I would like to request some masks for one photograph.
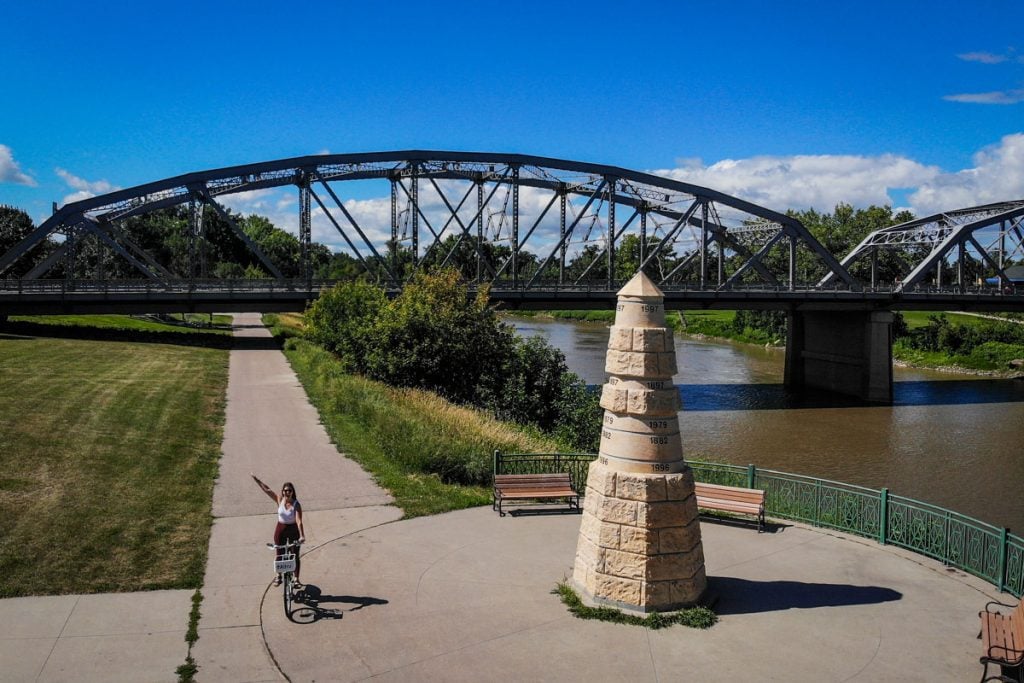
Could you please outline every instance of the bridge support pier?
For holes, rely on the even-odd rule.
[[[892,380],[892,313],[885,311],[844,312],[828,311],[791,311],[788,316],[788,329],[785,370],[785,386],[792,389],[814,388],[854,396],[866,401],[890,404],[893,399]]]

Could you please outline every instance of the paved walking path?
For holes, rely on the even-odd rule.
[[[0,681],[20,681],[105,683],[109,682],[176,681],[175,669],[186,661],[187,647],[185,638],[193,590],[171,590],[132,593],[30,597],[0,600]]]
[[[272,553],[265,548],[276,524],[276,507],[250,478],[250,471],[277,490],[285,480],[292,481],[303,507],[308,549],[355,531],[398,519],[402,512],[390,504],[393,500],[355,463],[339,456],[284,355],[274,345],[258,314],[237,314],[234,319],[235,335],[241,339],[240,348],[231,351],[223,452],[213,498],[214,522],[203,589],[199,638],[193,650],[200,681],[278,681],[282,679],[263,642],[259,606],[272,578]],[[280,600],[267,600],[282,612]],[[310,580],[304,562],[303,579]],[[266,597],[276,597],[279,589]]]

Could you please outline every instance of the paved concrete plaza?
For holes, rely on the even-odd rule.
[[[268,652],[291,681],[469,681],[492,680],[545,681],[706,681],[729,680],[828,681],[964,681],[980,676],[977,612],[993,592],[987,584],[924,559],[867,541],[798,526],[774,527],[772,533],[758,533],[755,528],[704,522],[702,531],[710,583],[718,593],[720,622],[706,632],[679,626],[659,631],[575,619],[550,591],[571,573],[580,517],[576,515],[525,515],[501,518],[486,507],[388,524],[352,534],[309,552],[304,565],[305,580],[321,593],[318,608],[339,614],[299,610],[294,624],[285,619],[278,591],[270,590],[259,612]]]
[[[718,601],[719,623],[705,632],[678,626],[658,631],[575,619],[550,591],[571,574],[581,516],[574,514],[523,514],[501,518],[487,507],[404,521],[388,495],[331,444],[283,355],[270,344],[257,316],[238,315],[237,333],[252,339],[232,352],[223,456],[213,504],[215,514],[195,656],[199,681],[619,681],[706,681],[746,679],[788,681],[963,681],[980,677],[977,611],[996,594],[990,585],[921,557],[867,540],[795,525],[776,525],[766,534],[749,525],[701,524],[707,572]],[[0,601],[0,681],[172,681],[188,650],[184,639],[192,591],[158,591],[134,594],[25,598]],[[292,479],[306,511],[308,540],[301,574],[316,602],[285,619],[279,589],[271,587],[271,555],[264,546],[275,523],[273,504],[250,480],[252,470],[272,487]]]

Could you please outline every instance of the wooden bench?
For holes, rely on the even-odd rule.
[[[495,475],[494,480],[492,509],[497,510],[501,516],[506,516],[502,506],[505,501],[517,500],[566,499],[571,509],[580,509],[580,494],[573,488],[569,473],[552,473],[550,474],[515,474]]]
[[[698,508],[734,513],[754,515],[757,519],[759,532],[764,529],[765,519],[765,492],[761,490],[697,482],[695,486]]]
[[[1024,672],[1024,598],[1015,607],[994,601],[987,604],[984,611],[979,613],[981,620],[981,637],[983,641],[983,654],[979,661],[983,664],[982,681],[995,680],[1009,681],[1022,680],[1021,676]],[[1002,675],[987,676],[989,663],[998,664],[1002,669]],[[1009,677],[1013,669],[1016,669],[1016,678]]]

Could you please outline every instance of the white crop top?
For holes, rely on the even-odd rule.
[[[293,506],[290,508],[286,508],[284,499],[282,498],[279,504],[278,513],[278,522],[285,524],[296,524],[296,511],[297,501],[293,502]]]

